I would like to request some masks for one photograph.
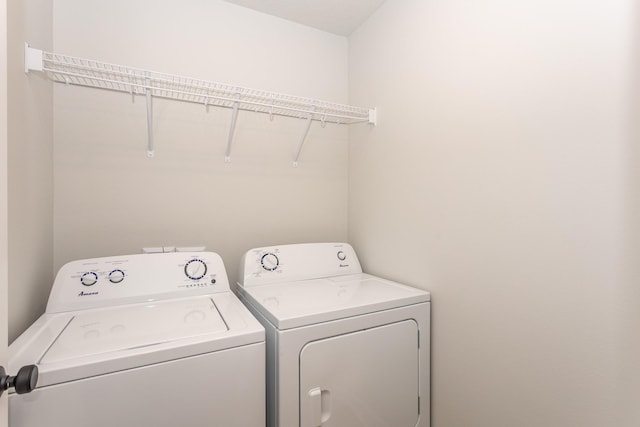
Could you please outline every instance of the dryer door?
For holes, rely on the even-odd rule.
[[[418,329],[416,322],[411,319],[395,323],[312,342],[306,345],[300,353],[300,426],[305,427],[361,427],[414,427],[418,421],[419,414]]]

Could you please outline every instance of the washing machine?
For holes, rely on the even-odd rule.
[[[363,273],[356,254],[351,246],[345,243],[313,243],[256,248],[248,251],[242,259],[236,292],[265,328],[267,351],[267,426],[272,427],[428,427],[430,423],[430,296],[428,292]]]
[[[131,255],[80,260],[65,264],[56,275],[45,312],[9,348],[9,372],[15,372],[22,366],[34,364],[40,369],[36,388],[29,394],[9,394],[9,426],[16,427],[64,426],[69,427],[170,427],[178,426],[199,427],[263,427],[265,423],[265,330],[231,291],[222,259],[217,254],[208,252]]]

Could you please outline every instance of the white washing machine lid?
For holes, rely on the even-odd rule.
[[[239,290],[255,308],[280,330],[293,328],[355,316],[430,301],[430,294],[425,291],[366,274],[355,274],[336,277],[265,285],[245,288],[240,286]]]
[[[179,301],[167,301],[134,307],[126,306],[97,311],[93,310],[78,313],[73,315],[65,327],[40,359],[41,364],[65,362],[65,361],[107,353],[117,352],[138,347],[146,347],[190,337],[224,332],[228,330],[212,299],[208,298],[198,298],[193,300]]]
[[[40,372],[38,387],[67,382],[104,374],[264,341],[264,329],[231,292],[181,299],[54,314],[45,314],[10,347],[10,369],[28,364],[37,364]]]

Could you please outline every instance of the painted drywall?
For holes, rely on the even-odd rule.
[[[304,120],[276,117],[240,111],[229,163],[223,162],[232,111],[172,101],[154,100],[155,158],[147,158],[146,112],[144,98],[92,89],[55,85],[54,90],[54,230],[54,268],[74,259],[140,252],[142,247],[203,245],[222,255],[232,282],[236,279],[239,259],[251,247],[273,244],[346,239],[348,129],[343,126],[313,124],[296,169],[292,167],[293,154],[304,129]],[[217,0],[191,0],[180,3],[150,0],[119,0],[99,3],[76,0],[59,0],[54,3],[54,51],[68,55],[241,86],[342,103],[347,102],[347,39]]]
[[[350,128],[348,235],[367,271],[432,291],[433,304],[432,427],[566,427],[637,426],[640,420],[638,409],[638,295],[629,266],[638,255],[638,242],[627,238],[632,230],[637,236],[637,210],[631,211],[631,195],[639,192],[637,170],[638,144],[631,126],[631,98],[638,74],[632,74],[635,20],[632,0],[600,2],[534,0],[444,1],[388,0],[350,39],[349,78],[350,103],[378,106],[379,124],[375,129]]]
[[[625,234],[627,238],[624,257],[622,261],[626,274],[621,292],[620,323],[626,326],[619,329],[617,338],[620,345],[619,377],[620,389],[621,411],[628,416],[632,425],[640,423],[640,409],[638,403],[640,399],[640,336],[637,332],[640,325],[640,311],[639,307],[640,295],[640,262],[640,220],[640,193],[639,189],[640,183],[640,143],[640,119],[640,66],[640,7],[636,4],[633,13],[632,55],[631,74],[634,78],[633,85],[629,91],[631,99],[629,117],[631,128],[631,140],[629,145],[626,164],[627,184],[625,188],[628,205],[625,221]]]
[[[8,264],[8,238],[7,233],[8,229],[7,200],[7,168],[8,164],[7,153],[7,141],[8,137],[7,126],[7,77],[1,77],[0,82],[0,366],[6,367],[8,360],[7,348],[8,344],[8,274],[7,270]],[[7,34],[6,30],[7,16],[7,5],[6,0],[0,0],[0,75],[7,76]],[[8,395],[3,395],[0,399],[0,427],[8,427]]]
[[[52,41],[51,0],[31,0],[25,1],[11,0],[7,2],[8,60],[8,190],[8,239],[9,321],[9,339],[13,340],[41,314],[44,309],[52,280],[53,240],[53,163],[52,84],[44,76],[24,73],[24,43],[28,42],[43,49],[50,49]]]

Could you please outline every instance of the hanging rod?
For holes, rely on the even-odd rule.
[[[322,123],[347,124],[363,123],[376,124],[376,110],[346,105],[219,83],[111,64],[53,53],[31,48],[25,42],[25,72],[36,71],[46,72],[53,81],[67,84],[111,90],[147,97],[148,126],[151,133],[151,97],[156,97],[203,104],[207,109],[210,105],[234,109],[234,119],[238,110],[242,110],[279,116],[284,116]],[[225,158],[229,162],[233,127],[231,128]],[[295,164],[308,130],[307,126],[298,147],[295,160]],[[153,155],[152,135],[149,135],[149,156]]]

